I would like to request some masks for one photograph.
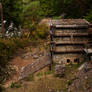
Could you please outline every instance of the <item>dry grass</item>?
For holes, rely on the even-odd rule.
[[[74,77],[74,72],[76,72],[77,67],[73,66],[74,67],[68,67],[67,65],[65,75],[63,78],[58,78],[53,75],[53,71],[49,72],[51,71],[47,71],[48,69],[47,68],[42,70],[41,71],[36,73],[34,76],[34,80],[32,81],[27,81],[23,80],[21,85],[23,86],[20,88],[11,88],[13,89],[9,88],[8,88],[6,92],[49,92],[49,90],[53,90],[53,92],[55,92],[63,90],[65,92],[67,92],[68,84],[67,80],[72,80],[70,79]]]

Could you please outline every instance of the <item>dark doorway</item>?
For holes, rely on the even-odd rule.
[[[70,59],[67,59],[67,63],[70,63]]]
[[[79,63],[79,61],[80,63],[79,58],[78,58],[74,59],[75,64],[76,63]]]

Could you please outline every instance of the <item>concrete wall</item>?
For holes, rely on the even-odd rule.
[[[60,42],[71,41],[71,39],[71,37],[64,37],[60,38],[54,38],[53,40],[56,42]],[[73,37],[72,41],[73,40],[74,41],[87,41],[89,40],[85,37]]]
[[[85,33],[89,30],[85,29],[61,29],[63,30],[59,29],[54,30],[55,32],[56,33],[61,33],[59,34],[66,33]]]
[[[80,45],[77,46],[77,45],[72,46],[74,45],[65,45],[61,46],[58,46],[56,47],[56,51],[64,51],[69,50],[80,49],[84,47]]]

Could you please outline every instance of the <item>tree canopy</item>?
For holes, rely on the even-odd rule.
[[[7,20],[9,22],[13,21],[17,26],[22,23],[22,15],[23,5],[22,7],[23,3],[22,5],[22,0],[0,0],[0,1],[2,4],[3,8],[3,12],[4,20]]]
[[[0,0],[1,4],[2,2],[3,7],[4,19],[10,21],[8,22],[13,21],[17,26],[25,22],[22,21],[27,21],[26,22],[28,21],[26,20],[25,19],[26,16],[26,19],[29,19],[31,20],[29,21],[36,20],[34,21],[38,20],[43,17],[50,17],[59,16],[63,13],[67,13],[66,14],[65,18],[85,18],[89,20],[91,20],[92,18],[92,0]]]

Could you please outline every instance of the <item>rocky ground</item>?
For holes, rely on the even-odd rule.
[[[8,87],[5,92],[92,92],[92,64],[90,61],[89,63],[83,63],[83,64],[79,66],[75,65],[69,65],[65,66],[65,75],[62,77],[57,77],[54,75],[54,71],[52,70],[53,71],[48,71],[48,69],[46,68],[36,73],[35,74],[34,76],[30,75],[28,78],[21,81],[16,84],[18,86],[13,85],[12,89],[10,85],[9,89]],[[86,64],[86,71],[84,67],[85,65]]]
[[[9,78],[9,80],[4,83],[4,87],[6,87],[5,92],[92,92],[92,63],[91,61],[86,63],[85,62],[78,66],[76,65],[67,65],[63,67],[59,67],[60,69],[65,68],[64,71],[61,72],[60,70],[60,73],[64,72],[64,76],[59,76],[56,77],[54,72],[55,68],[54,69],[55,64],[54,63],[52,71],[48,71],[48,68],[44,68],[44,69],[38,72],[33,75],[29,75],[28,78],[27,78],[23,80],[18,82],[19,75],[21,71],[22,68],[28,65],[33,63],[34,61],[39,60],[44,56],[44,54],[48,48],[48,46],[38,45],[40,46],[34,47],[30,46],[26,47],[22,50],[19,50],[11,61],[10,63],[11,67],[17,71]],[[86,71],[85,68],[85,64],[86,66]]]
[[[92,92],[92,62],[87,62],[86,65],[86,69],[84,68],[85,66],[85,63],[83,68],[80,69],[82,70],[80,70],[76,73],[75,74],[75,79],[71,79],[72,84],[69,86],[68,90],[71,92]],[[72,83],[72,81],[73,81],[73,82]]]
[[[3,83],[4,87],[6,87],[6,88],[10,86],[11,84],[12,83],[17,82],[21,71],[23,67],[27,66],[28,65],[33,63],[34,61],[39,60],[45,55],[43,54],[47,52],[46,51],[44,48],[46,47],[42,46],[45,44],[41,43],[41,46],[39,43],[39,46],[33,46],[35,47],[31,46],[25,47],[24,49],[20,49],[17,53],[16,51],[16,54],[10,62],[10,66],[14,71],[15,69],[15,71],[8,80]]]

